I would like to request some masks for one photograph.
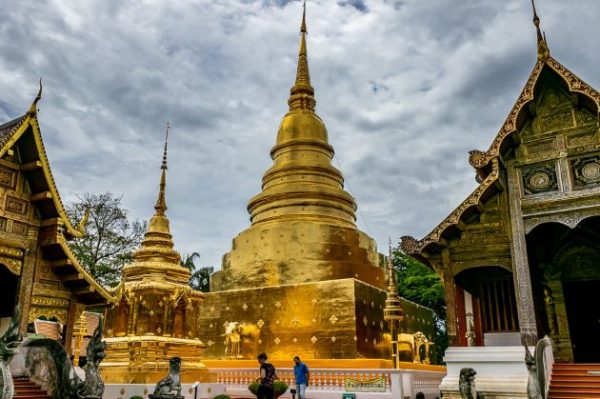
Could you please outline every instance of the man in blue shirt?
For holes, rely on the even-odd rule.
[[[305,393],[309,382],[309,370],[305,363],[301,362],[299,356],[295,356],[293,360],[295,364],[294,367],[294,371],[296,386],[298,394],[298,399],[306,399]]]

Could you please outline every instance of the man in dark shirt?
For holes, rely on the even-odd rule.
[[[295,380],[298,394],[298,399],[306,399],[305,393],[309,382],[309,372],[308,368],[305,363],[301,362],[299,356],[295,356],[293,360],[295,364],[294,369]]]
[[[273,365],[267,362],[267,356],[264,352],[259,354],[257,358],[260,364],[260,368],[259,387],[258,392],[257,399],[275,399],[274,390],[274,382],[276,378],[276,374],[275,369]]]

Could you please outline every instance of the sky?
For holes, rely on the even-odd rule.
[[[165,123],[170,122],[167,204],[175,246],[181,253],[200,252],[200,265],[220,267],[222,255],[231,249],[231,239],[250,225],[245,203],[261,189],[261,178],[272,162],[269,156],[295,75],[302,5],[296,0],[191,0],[185,1],[131,0],[0,0],[0,124],[23,114],[35,96],[40,75],[44,80],[44,95],[39,104],[39,122],[55,179],[64,203],[75,201],[79,192],[120,194],[132,218],[150,219],[158,188]],[[468,159],[468,150],[487,149],[523,87],[536,60],[535,36],[529,0],[309,0],[307,5],[308,49],[311,78],[316,91],[317,111],[326,124],[336,155],[332,163],[343,171],[347,189],[358,201],[357,225],[377,241],[380,252],[386,252],[388,236],[396,243],[402,234],[423,238],[477,186]],[[553,57],[593,86],[600,89],[599,0],[538,0],[537,6]]]

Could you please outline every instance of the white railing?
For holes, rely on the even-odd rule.
[[[446,372],[437,371],[404,369],[400,370],[386,369],[330,369],[310,368],[310,383],[307,390],[307,398],[327,399],[329,397],[339,399],[340,393],[346,391],[346,380],[351,379],[359,381],[367,381],[377,379],[383,379],[385,386],[385,392],[356,392],[357,399],[381,398],[386,399],[414,398],[418,392],[423,392],[426,399],[433,399],[440,396],[439,386]],[[227,392],[235,396],[245,396],[250,394],[247,388],[249,384],[256,380],[259,374],[258,368],[211,368],[209,371],[217,373],[217,382],[226,385]],[[287,384],[290,388],[294,387],[295,382],[292,368],[277,368],[278,378]],[[282,397],[291,397],[289,390]]]

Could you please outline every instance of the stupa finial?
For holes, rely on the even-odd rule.
[[[533,12],[533,22],[536,28],[537,38],[537,44],[538,60],[545,61],[549,57],[550,53],[548,45],[546,40],[545,33],[542,33],[540,26],[540,19],[537,13],[535,4],[535,0],[531,0]]]
[[[164,215],[167,209],[165,193],[166,187],[166,180],[167,160],[168,138],[170,126],[167,121],[166,127],[164,148],[161,167],[161,173],[160,186],[158,198],[155,206],[156,214],[162,216]]]
[[[299,110],[314,112],[314,109],[316,102],[314,98],[314,90],[310,83],[310,75],[309,71],[306,38],[307,33],[306,20],[306,0],[304,0],[303,11],[300,33],[301,36],[300,41],[298,61],[296,77],[294,86],[291,89],[291,95],[288,101],[290,111]]]

